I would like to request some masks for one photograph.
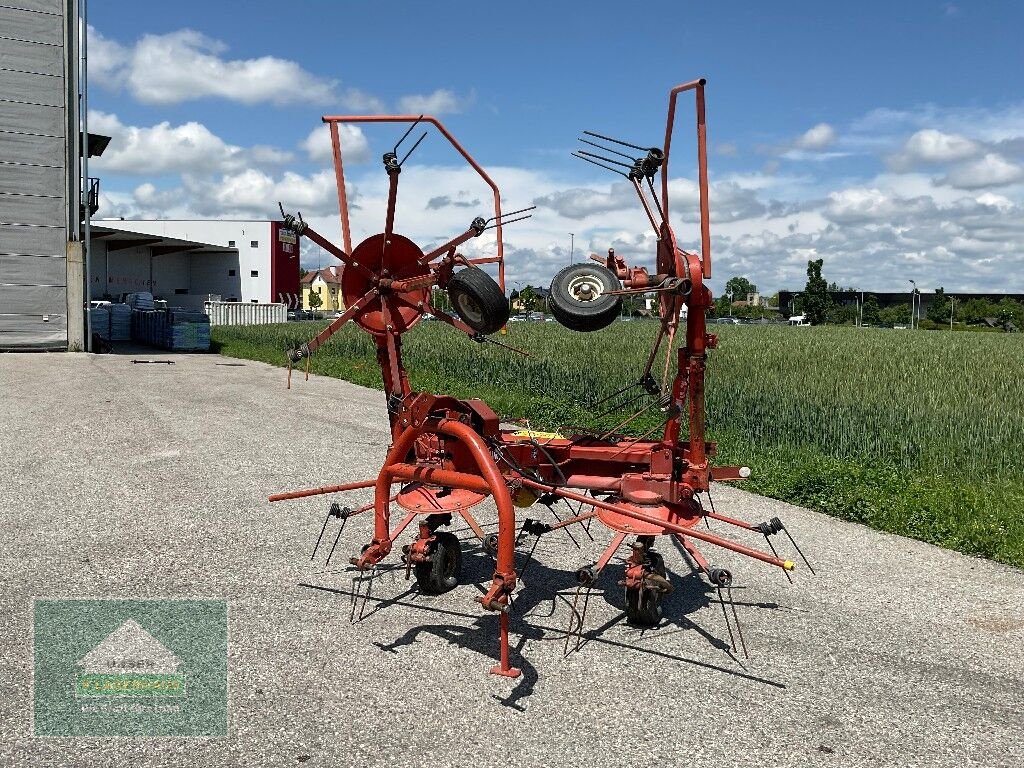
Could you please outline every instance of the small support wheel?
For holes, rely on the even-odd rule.
[[[659,625],[663,616],[662,605],[662,591],[657,589],[627,588],[625,592],[626,615],[628,624],[641,627],[655,627]],[[652,571],[663,578],[668,578],[663,557],[656,552],[648,551],[647,555]]]
[[[510,310],[509,303],[498,284],[483,270],[477,267],[469,267],[454,274],[448,283],[447,290],[453,307],[460,318],[476,332],[487,335],[497,332],[508,322]]]
[[[607,268],[595,263],[581,263],[568,266],[556,274],[550,286],[548,304],[552,314],[560,324],[572,330],[584,332],[597,331],[611,324],[619,314],[621,307],[621,295],[608,295],[608,291],[618,291],[621,286],[616,276]]]
[[[430,562],[416,563],[414,570],[416,581],[422,593],[433,595],[443,594],[458,585],[462,567],[462,556],[460,540],[450,532],[436,532],[434,545]]]

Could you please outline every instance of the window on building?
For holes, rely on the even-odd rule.
[[[254,278],[259,276],[258,270],[251,270],[250,275],[250,276]]]
[[[251,303],[258,303],[258,299],[253,299],[252,298]]]
[[[236,276],[237,272],[235,269],[229,269],[228,272],[228,277],[232,277]]]
[[[185,295],[189,292],[188,288],[176,288],[173,292],[177,295]]]
[[[232,248],[236,246],[236,241],[234,240],[229,240],[228,243],[228,247],[232,247]]]
[[[260,246],[258,240],[253,240],[249,243],[252,248],[256,248]]]
[[[317,294],[321,294],[322,290],[322,286],[317,286],[316,288],[316,292]]]

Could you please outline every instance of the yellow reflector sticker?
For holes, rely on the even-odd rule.
[[[553,432],[547,432],[531,430],[519,430],[510,434],[515,438],[543,440],[566,439],[563,435]]]

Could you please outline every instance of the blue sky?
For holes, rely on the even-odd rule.
[[[807,258],[824,258],[826,278],[867,290],[903,290],[908,280],[949,289],[1024,291],[1024,60],[1020,42],[1024,4],[1007,2],[601,3],[204,3],[144,4],[107,1],[90,3],[90,129],[115,136],[98,168],[105,192],[100,216],[189,217],[270,216],[279,199],[305,213],[326,236],[340,240],[330,163],[319,128],[321,114],[428,111],[438,116],[501,185],[507,206],[539,205],[535,218],[505,230],[509,279],[544,284],[567,259],[571,231],[579,251],[603,252],[610,244],[638,263],[649,263],[654,249],[635,196],[613,175],[569,157],[581,129],[609,132],[643,144],[661,143],[668,90],[676,83],[706,76],[716,291],[733,274],[746,274],[766,292],[803,285]],[[425,247],[463,230],[472,216],[486,210],[486,196],[437,136],[430,136],[403,173],[398,228]],[[378,157],[399,135],[393,126],[348,134],[350,187],[360,208],[353,221],[357,238],[382,230],[384,181]],[[684,247],[696,247],[691,123],[681,120],[673,144],[674,224]],[[468,246],[483,254],[494,245],[481,238]],[[323,257],[307,249],[306,264]]]

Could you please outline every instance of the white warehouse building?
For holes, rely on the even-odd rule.
[[[170,305],[201,310],[209,298],[229,302],[298,304],[299,295],[299,247],[293,234],[276,221],[260,220],[118,220],[95,220],[91,223],[90,294],[92,300],[118,300],[126,293],[149,292]]]

